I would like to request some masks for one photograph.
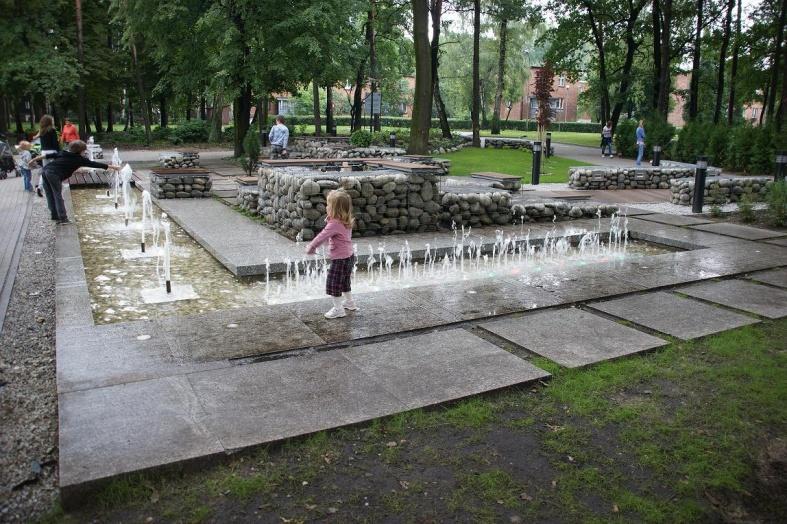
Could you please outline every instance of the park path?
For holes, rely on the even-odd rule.
[[[23,183],[21,178],[14,177],[4,180],[0,180],[0,332],[2,332],[7,308],[17,271],[22,244],[29,219],[30,212],[35,195],[23,191]]]
[[[622,167],[635,167],[635,162],[633,159],[601,157],[600,148],[597,148],[563,143],[555,141],[555,152],[556,156],[573,159],[595,165]],[[648,161],[643,161],[643,165],[650,165]]]

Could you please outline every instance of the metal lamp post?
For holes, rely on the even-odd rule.
[[[389,135],[389,141],[391,149],[396,147],[396,133],[392,131]]]
[[[775,181],[778,182],[785,180],[786,173],[787,169],[787,151],[781,151],[776,155],[776,159],[775,161],[776,165],[775,174]]]
[[[551,155],[551,132],[547,132],[546,135],[545,145],[544,156],[548,159]]]
[[[662,147],[659,145],[654,145],[653,148],[653,155],[652,166],[656,167],[660,165],[660,158],[662,150]]]
[[[531,181],[532,185],[538,185],[540,176],[541,152],[541,141],[534,141],[532,149],[533,157],[532,172]]]
[[[703,208],[706,173],[707,169],[707,156],[700,156],[696,163],[694,193],[693,192],[692,213],[701,213]]]

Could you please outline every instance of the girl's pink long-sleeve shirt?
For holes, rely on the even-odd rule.
[[[309,244],[307,248],[307,254],[314,254],[318,247],[327,241],[329,245],[329,258],[335,260],[348,258],[353,255],[353,249],[351,240],[352,236],[352,230],[339,221],[334,219],[328,219],[326,226]]]

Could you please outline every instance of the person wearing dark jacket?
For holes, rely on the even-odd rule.
[[[108,170],[119,170],[120,166],[111,166],[104,163],[92,161],[83,156],[87,149],[85,142],[77,140],[70,143],[67,150],[38,156],[31,161],[31,164],[43,159],[49,160],[42,173],[43,183],[52,220],[56,220],[59,224],[65,224],[70,222],[68,218],[62,194],[62,183],[73,175],[76,170],[86,167]]]

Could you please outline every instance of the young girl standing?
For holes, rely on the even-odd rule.
[[[333,306],[324,316],[329,319],[342,317],[346,315],[345,310],[357,311],[358,307],[354,304],[351,293],[351,281],[352,273],[355,262],[351,240],[354,221],[352,210],[352,202],[350,196],[343,190],[332,190],[327,197],[327,215],[328,219],[325,227],[307,247],[307,254],[314,254],[319,246],[327,241],[329,245],[329,257],[331,261],[327,276],[326,287],[326,293],[333,298]]]

